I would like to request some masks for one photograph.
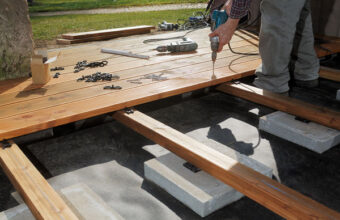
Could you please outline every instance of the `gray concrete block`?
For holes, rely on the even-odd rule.
[[[340,88],[338,91],[337,89],[337,94],[336,99],[340,101]]]
[[[330,128],[324,126],[313,122],[307,123],[295,120],[295,116],[282,112],[278,111],[260,118],[259,128],[262,130],[292,142],[309,149],[320,154],[326,151],[332,147],[340,143],[340,131]]]
[[[243,197],[243,195],[229,186],[211,176],[203,171],[195,173],[184,167],[183,165],[186,161],[172,153],[168,153],[168,154],[155,159],[150,160],[144,163],[144,174],[147,179],[155,183],[195,212],[202,217],[204,217],[221,208]],[[267,167],[260,163],[248,157],[235,152],[238,156],[238,160],[243,164],[254,169],[259,172],[270,177],[272,174],[272,169]]]
[[[0,220],[35,220],[35,219],[28,207],[27,208],[26,204],[21,204],[17,206],[0,213]]]
[[[106,220],[123,220],[123,218],[115,211],[104,202],[102,198],[101,198],[90,189],[87,185],[81,183],[62,189],[61,191],[62,197],[63,195],[65,201],[83,220],[91,220],[95,219]]]

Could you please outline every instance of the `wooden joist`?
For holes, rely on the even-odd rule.
[[[325,67],[321,67],[320,70],[319,74],[321,78],[322,78],[338,82],[340,82],[340,70],[339,70]]]
[[[336,42],[331,42],[333,43],[326,43],[320,44],[315,46],[315,50],[317,54],[318,57],[322,57],[338,53],[340,52],[340,43]]]
[[[112,115],[116,120],[124,124],[132,129],[157,143],[203,170],[218,179],[227,184],[255,201],[287,219],[340,219],[340,214],[313,200],[281,184],[239,163],[233,159],[217,151],[212,149],[197,141],[137,111],[131,114],[120,111]]]
[[[64,34],[62,35],[62,39],[57,39],[57,43],[60,44],[73,44],[86,42],[104,40],[120,37],[129,36],[139,34],[143,34],[150,33],[152,29],[156,29],[154,28],[156,27],[152,26],[142,25],[144,26],[140,26],[121,28],[111,29],[95,31],[87,32],[76,33]]]
[[[20,194],[36,219],[53,220],[74,220],[78,219],[75,215],[62,199],[54,190],[45,179],[22,152],[17,145],[11,142],[12,146],[7,148],[2,148],[4,147],[0,142],[0,164],[3,169],[16,189]]]
[[[225,83],[217,87],[217,90],[260,104],[281,111],[286,112],[323,125],[340,130],[340,112],[334,111],[330,109],[310,104],[296,99],[271,92],[248,85],[240,83],[236,84],[229,83]]]

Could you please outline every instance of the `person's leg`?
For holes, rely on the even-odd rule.
[[[305,4],[306,0],[263,0],[261,4],[261,11],[262,15],[261,20],[260,43],[259,48],[262,60],[262,64],[256,71],[257,78],[254,83],[256,86],[267,90],[279,93],[287,92],[289,90],[288,81],[290,80],[289,67],[295,34],[296,32],[296,26],[300,18],[301,12]]]
[[[294,44],[292,66],[294,73],[294,77],[297,85],[301,84],[302,87],[305,84],[308,88],[308,85],[312,86],[316,86],[318,81],[316,80],[319,76],[318,72],[320,67],[318,58],[314,49],[314,36],[313,32],[311,15],[310,0],[307,1],[301,13],[300,20],[297,26],[295,42]]]

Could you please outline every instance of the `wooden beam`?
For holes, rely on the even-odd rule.
[[[290,114],[298,116],[323,125],[340,130],[340,112],[334,111],[330,109],[310,104],[296,99],[271,92],[261,89],[245,84],[240,83],[238,84],[226,83],[217,87],[217,90],[260,104],[281,111],[286,112]]]
[[[340,70],[330,68],[326,67],[321,67],[320,70],[319,74],[321,78],[322,78],[335,81],[338,82],[340,82]]]
[[[285,218],[292,219],[340,219],[340,214],[293,190],[239,163],[233,159],[165,125],[137,111],[131,114],[120,111],[112,115],[116,120],[124,124],[132,129],[157,143],[203,170],[216,178],[229,185],[238,191]]]
[[[7,148],[3,148],[3,144],[0,143],[0,163],[3,169],[16,189],[20,194],[36,219],[53,220],[74,220],[78,219],[76,216],[49,184],[33,165],[15,143],[11,142],[12,146]]]
[[[62,38],[71,40],[80,39],[84,39],[94,37],[100,37],[114,35],[125,35],[131,33],[135,34],[139,32],[140,33],[145,33],[145,31],[149,32],[153,29],[155,29],[155,27],[154,26],[146,25],[143,25],[139,26],[127,27],[119,28],[109,29],[86,32],[62,34]]]
[[[334,54],[340,52],[340,43],[332,42],[334,43],[325,43],[317,45],[315,45],[315,50],[317,54],[318,57],[322,57]]]

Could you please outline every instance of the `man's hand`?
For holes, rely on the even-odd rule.
[[[209,34],[209,36],[210,38],[216,36],[220,37],[219,38],[220,43],[219,45],[218,52],[221,52],[224,46],[225,45],[229,43],[238,25],[240,19],[235,19],[229,18],[226,23],[225,23],[221,25],[213,32]]]

